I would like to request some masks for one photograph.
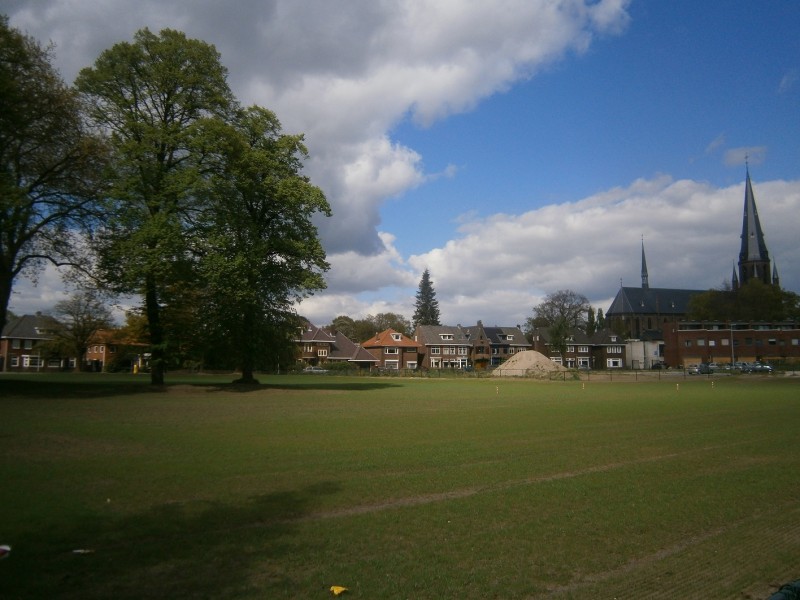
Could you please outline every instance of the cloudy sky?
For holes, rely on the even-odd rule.
[[[521,324],[546,294],[568,288],[585,295],[604,312],[620,285],[640,285],[641,244],[644,239],[651,286],[709,289],[729,279],[739,251],[746,155],[766,241],[785,288],[800,291],[800,2],[608,0],[240,0],[231,3],[214,0],[0,0],[0,12],[9,15],[12,25],[55,47],[57,68],[68,83],[103,50],[143,29],[173,28],[216,45],[237,98],[275,110],[288,133],[304,132],[311,155],[306,171],[333,204],[334,216],[317,223],[331,264],[327,290],[302,303],[298,311],[321,326],[343,313],[356,318],[391,310],[410,318],[422,270],[430,269],[444,324]],[[20,279],[10,308],[18,313],[50,308],[65,293],[55,272],[46,272],[36,286]]]

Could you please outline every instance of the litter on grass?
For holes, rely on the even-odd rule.
[[[348,591],[348,588],[341,586],[337,586],[335,585],[330,587],[330,590],[333,595],[338,596],[347,591]]]

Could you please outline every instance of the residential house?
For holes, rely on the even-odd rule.
[[[149,345],[124,338],[118,330],[98,330],[93,334],[88,343],[84,360],[86,369],[97,372],[112,370],[120,371],[139,372],[148,366],[150,355],[146,350]]]
[[[419,360],[422,349],[420,344],[406,336],[392,329],[388,328],[362,343],[363,347],[371,353],[378,361],[377,367],[388,369],[416,369],[419,365]]]
[[[477,325],[463,328],[467,338],[472,342],[471,363],[476,370],[481,370],[497,366],[518,352],[531,349],[532,347],[519,327],[487,327],[479,320]]]
[[[306,365],[313,366],[323,365],[329,362],[345,362],[360,369],[368,370],[380,362],[361,345],[353,342],[342,333],[337,331],[332,334],[325,330],[308,323],[300,329],[299,336],[295,341],[298,347],[298,361]]]
[[[550,332],[546,329],[537,329],[532,332],[533,349],[543,354],[556,363],[572,369],[623,369],[626,365],[626,344],[622,336],[607,329],[599,331],[590,336],[584,332],[577,329],[571,330],[567,339],[566,351],[563,356],[552,347]]]
[[[53,342],[61,325],[57,320],[49,316],[38,313],[34,315],[26,315],[10,320],[3,329],[0,338],[0,371],[36,372],[43,371],[57,371],[75,367],[75,358],[61,356]]]
[[[414,335],[414,340],[420,345],[422,354],[421,367],[428,369],[445,369],[449,368],[464,369],[471,367],[471,360],[474,344],[468,332],[459,326],[430,326],[417,326]],[[483,357],[491,345],[479,344],[481,352],[479,356]]]

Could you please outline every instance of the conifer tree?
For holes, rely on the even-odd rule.
[[[416,296],[415,311],[413,318],[414,325],[440,325],[440,316],[438,303],[428,268],[423,273]]]

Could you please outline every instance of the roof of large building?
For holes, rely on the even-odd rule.
[[[705,292],[707,290],[699,290],[659,288],[621,287],[605,315],[609,318],[624,315],[649,314],[666,315],[685,315],[688,311],[689,302],[694,296]]]
[[[2,330],[2,338],[27,339],[52,339],[55,333],[61,326],[59,322],[54,318],[48,315],[38,314],[34,315],[24,315],[10,320]]]

